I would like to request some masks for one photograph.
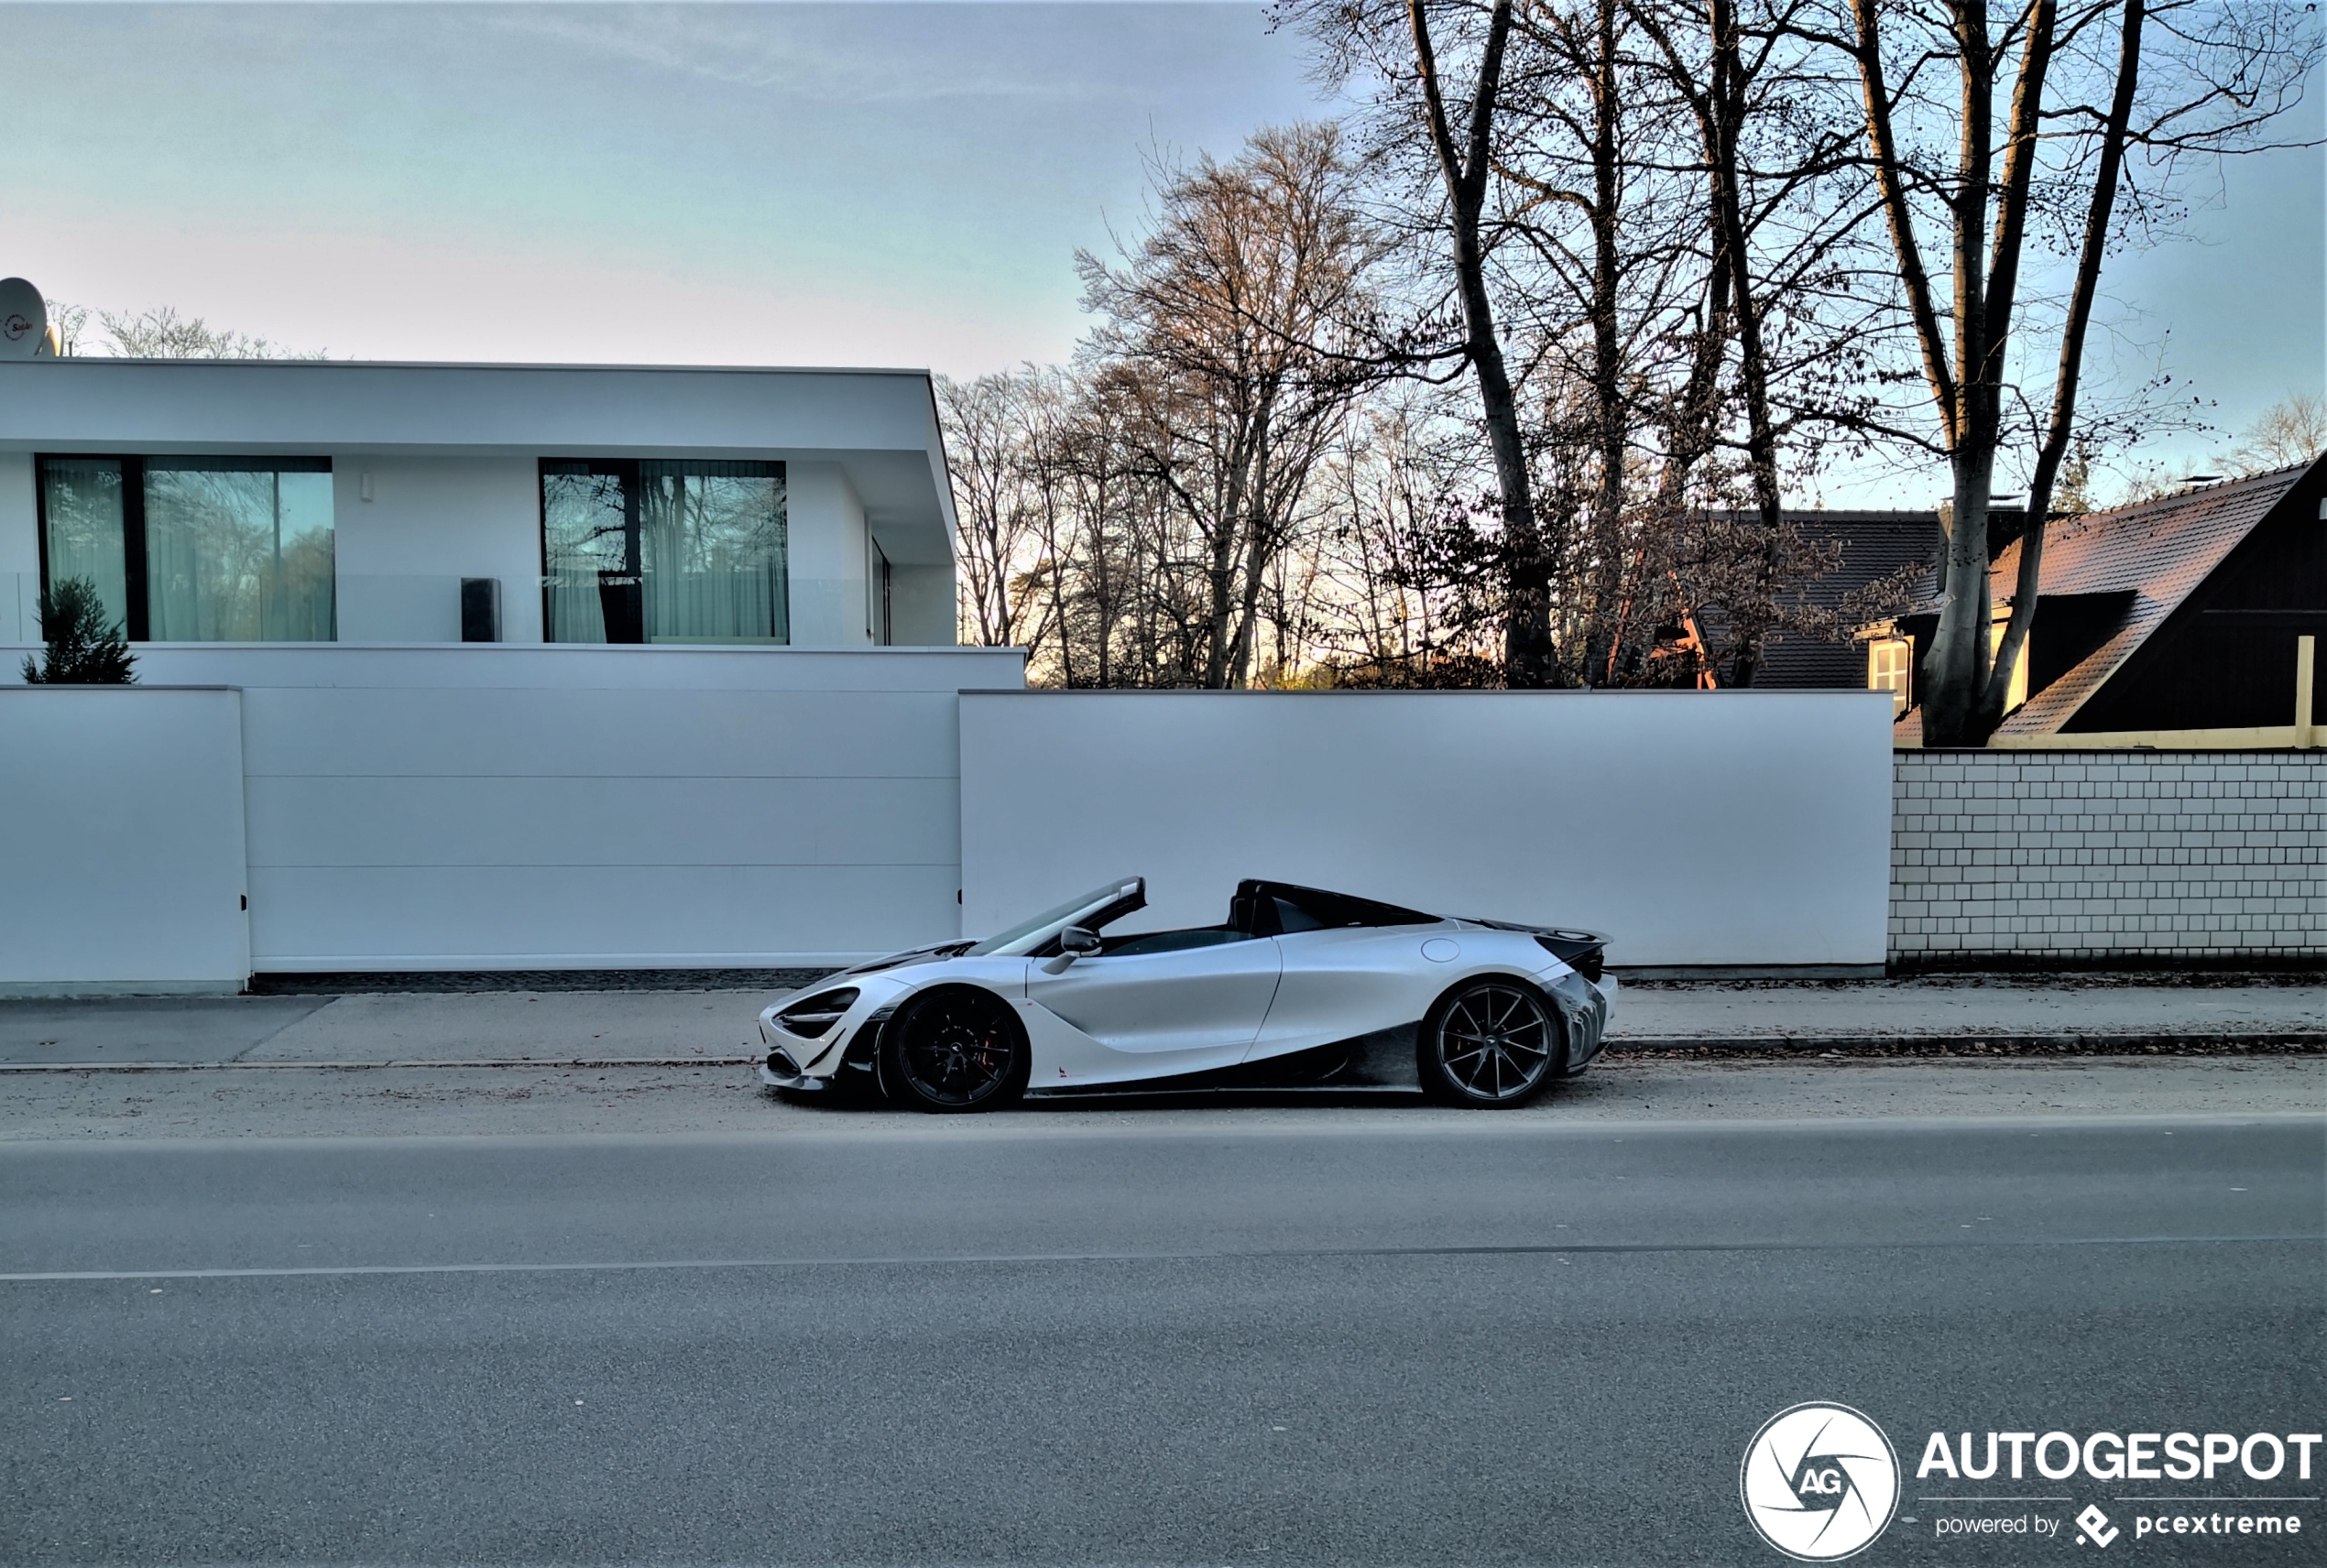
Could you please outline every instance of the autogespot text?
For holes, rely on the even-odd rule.
[[[2024,1462],[2032,1462],[2038,1476],[2058,1481],[2081,1473],[2097,1480],[2212,1480],[2234,1462],[2248,1479],[2262,1481],[2278,1477],[2293,1456],[2296,1478],[2309,1480],[2322,1433],[2254,1433],[2242,1440],[2229,1433],[2095,1432],[2082,1438],[2059,1431],[2040,1434],[2026,1432],[1987,1432],[1980,1465],[1973,1464],[1973,1434],[1960,1434],[1960,1454],[1951,1450],[1946,1432],[1931,1432],[1916,1474],[1918,1480],[1939,1475],[1950,1479],[1986,1479],[1997,1475],[1999,1464],[2008,1459],[2010,1479],[2025,1479]]]

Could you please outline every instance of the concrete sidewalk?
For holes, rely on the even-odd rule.
[[[392,993],[341,996],[0,1001],[0,1064],[365,1064],[397,1062],[555,1062],[611,1060],[663,1062],[735,1060],[756,1053],[758,1011],[781,991],[759,992],[672,991]]]
[[[756,1013],[781,991],[477,992],[206,998],[0,1001],[0,1067],[177,1065],[357,1066],[390,1063],[729,1063],[757,1055]],[[2327,1045],[2327,1002],[2319,987],[2300,984],[2176,985],[1924,978],[1872,982],[1633,985],[1619,996],[1615,1050],[1912,1048],[1962,1044],[2138,1051],[2153,1045]]]
[[[1924,978],[1869,982],[1636,985],[1620,993],[1612,1045],[1637,1050],[1729,1044],[1887,1045],[1978,1041],[2068,1045],[2090,1042],[2127,1046],[2207,1041],[2282,1042],[2305,1039],[2327,1046],[2327,992],[2308,984],[2133,984],[2092,977],[2055,980]]]

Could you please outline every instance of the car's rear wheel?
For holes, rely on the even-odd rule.
[[[1442,998],[1425,1022],[1418,1042],[1418,1067],[1424,1089],[1437,1098],[1470,1106],[1499,1107],[1520,1105],[1541,1092],[1556,1074],[1563,1047],[1558,1025],[1546,1003],[1533,988],[1512,980],[1484,979],[1461,986]]]
[[[1008,1005],[989,993],[963,986],[937,991],[913,1000],[899,1012],[884,1031],[879,1050],[880,1082],[892,1099],[910,1107],[937,1114],[984,1110],[1017,1100],[1028,1078],[1029,1057],[1026,1040]]]

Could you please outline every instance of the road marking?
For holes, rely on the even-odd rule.
[[[167,1279],[687,1271],[885,1267],[889,1268],[1371,1258],[1901,1250],[1983,1250],[2063,1247],[2085,1247],[2245,1245],[2327,1245],[2327,1235],[2239,1235],[2228,1236],[2042,1238],[1965,1243],[1957,1241],[1626,1243],[1295,1249],[799,1258],[349,1265],[293,1267],[17,1271],[0,1273],[0,1283],[127,1281]]]

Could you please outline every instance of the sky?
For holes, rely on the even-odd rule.
[[[579,5],[0,4],[15,69],[0,109],[0,274],[28,276],[54,299],[115,310],[165,305],[290,346],[361,358],[927,366],[958,376],[1065,358],[1084,329],[1073,255],[1139,228],[1151,159],[1233,151],[1254,127],[1327,113],[1295,36],[1271,33],[1257,4],[857,4]],[[2117,264],[2102,353],[2123,376],[2161,366],[2214,424],[2234,431],[2277,398],[2327,384],[2327,158],[2315,148],[2235,163],[2190,224],[2197,237]],[[1830,503],[1925,505],[1928,477],[1856,474],[1828,487]],[[2228,439],[2201,432],[2158,447],[2161,463],[2199,465]],[[2300,124],[2319,136],[2327,93],[2314,93]]]

